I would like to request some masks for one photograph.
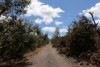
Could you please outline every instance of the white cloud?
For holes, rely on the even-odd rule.
[[[94,17],[98,18],[99,19],[95,21],[100,24],[100,1],[99,3],[95,3],[97,4],[89,9],[81,11],[83,12],[79,14],[83,14],[88,17],[91,17],[89,13],[89,12],[93,12],[94,13]]]
[[[97,4],[89,9],[85,10],[84,9],[82,13],[86,14],[85,15],[85,16],[90,17],[90,14],[87,12],[93,12],[95,17],[96,17],[100,18],[100,1],[99,3],[95,3]]]
[[[49,36],[47,37],[52,38],[53,35],[52,34],[56,31],[56,27],[43,27],[42,30],[44,33],[49,33]],[[68,32],[67,28],[60,28],[59,30],[60,36],[62,36],[66,35],[67,31]]]
[[[38,18],[38,19],[35,20],[35,23],[40,24],[44,21],[43,20]]]
[[[57,21],[55,21],[55,25],[59,25],[63,24],[63,22]]]
[[[43,3],[38,0],[31,0],[30,6],[29,4],[25,9],[27,12],[26,11],[26,16],[34,16],[39,17],[41,18],[37,18],[35,21],[35,23],[39,23],[39,24],[44,22],[44,23],[48,24],[54,21],[52,20],[55,18],[57,18],[61,16],[59,14],[63,12],[64,12],[61,8],[57,7],[59,8],[54,8],[51,6]],[[37,22],[38,21],[40,22]]]
[[[56,29],[55,27],[45,27],[41,29],[44,30],[42,31],[54,33]]]
[[[42,30],[46,32],[50,32],[53,33],[57,30],[56,29],[55,27],[43,27]],[[60,28],[59,31],[61,33],[66,33],[67,31],[67,29],[65,28]]]
[[[69,31],[65,28],[61,28],[63,29],[59,29],[60,34],[61,33],[65,33]]]

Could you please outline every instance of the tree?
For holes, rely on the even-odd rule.
[[[80,21],[74,21],[72,25],[69,30],[71,31],[68,31],[68,35],[69,39],[68,39],[67,43],[70,49],[70,50],[69,54],[73,56],[74,55],[75,56],[79,56],[82,52],[93,51],[96,49],[95,43],[96,45],[95,41],[94,36],[95,38],[95,32],[96,28],[95,24],[91,23],[93,22],[91,21],[84,16],[83,16],[78,20]]]
[[[53,37],[51,41],[54,47],[57,47],[58,46],[60,41],[60,37],[59,28],[56,28],[55,33],[54,31]]]
[[[25,13],[24,7],[25,8],[30,2],[30,0],[0,0],[0,16],[1,14],[8,15],[6,14],[12,15],[16,15],[20,14]]]
[[[48,44],[49,42],[48,34],[44,34],[43,41],[44,41],[44,45]]]
[[[39,47],[40,47],[44,45],[48,44],[49,40],[48,35],[47,34],[43,34],[41,30],[38,25],[34,25],[34,29],[33,27],[34,31],[35,36],[36,34],[37,44],[36,42],[38,48]]]
[[[56,39],[59,37],[60,37],[59,28],[56,28],[56,29],[53,35],[53,38]]]
[[[9,60],[14,59],[15,61],[15,59],[23,57],[24,54],[31,50],[34,50],[35,48],[36,39],[34,34],[31,34],[34,32],[33,27],[31,24],[27,23],[25,23],[21,20],[15,20],[11,19],[10,21],[9,19],[9,22],[4,20],[3,23],[0,23],[0,29],[1,27],[0,32],[0,58],[4,59],[5,60]]]

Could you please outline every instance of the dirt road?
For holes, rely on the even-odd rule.
[[[43,50],[38,53],[39,54],[34,57],[35,58],[30,59],[30,63],[31,61],[32,63],[33,64],[27,67],[73,67],[72,63],[71,65],[70,62],[66,61],[66,60],[63,56],[59,55],[55,48],[54,49],[51,45],[47,45]]]
[[[57,50],[50,45],[48,45],[42,49],[39,53],[29,60],[29,63],[30,61],[32,65],[26,66],[28,67],[93,67],[91,65],[89,66],[84,65],[82,66],[80,64],[76,63],[75,64],[73,59],[65,58],[65,57],[58,54]]]

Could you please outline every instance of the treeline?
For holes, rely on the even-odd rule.
[[[8,21],[3,20],[5,21],[2,21],[2,23],[0,23],[0,58],[2,58],[6,60],[15,59],[22,57],[23,57],[24,54],[32,50],[36,50],[35,49],[44,45],[48,43],[49,41],[47,34],[43,35],[43,34],[40,29],[37,25],[34,26],[28,22],[25,22],[21,20],[15,20],[12,19]]]
[[[13,0],[7,0],[3,1],[4,0],[0,1],[0,14],[1,18],[3,16],[5,16],[5,18],[1,20],[0,21],[0,63],[3,62],[7,62],[5,61],[10,62],[11,60],[15,60],[23,58],[24,55],[29,52],[32,51],[36,50],[36,48],[46,45],[48,42],[49,44],[49,41],[48,34],[43,34],[41,30],[38,26],[39,25],[34,25],[28,21],[26,21],[23,19],[22,19],[19,17],[20,15],[25,13],[25,9],[24,11],[25,6],[27,6],[29,2],[27,0],[23,0],[19,1],[15,0],[11,1]]]
[[[79,61],[86,61],[88,65],[90,63],[97,66],[98,67],[100,67],[100,28],[98,24],[94,21],[94,18],[92,13],[90,13],[92,17],[93,21],[88,19],[87,17],[83,16],[82,16],[77,20],[73,21],[73,23],[69,26],[68,31],[66,35],[61,37],[62,36],[60,36],[56,33],[54,34],[57,35],[52,38],[52,42],[53,46],[57,48],[58,51],[62,54],[66,55],[68,57],[72,57],[78,60]],[[58,31],[57,31],[56,32],[60,32]]]

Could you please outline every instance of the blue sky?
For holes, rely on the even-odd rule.
[[[84,10],[85,10],[92,7],[93,6],[97,3],[100,2],[100,0],[41,0],[41,1],[54,7],[59,7],[65,11],[62,15],[63,16],[59,19],[68,25],[78,16],[78,14]]]
[[[97,22],[100,18],[100,15],[98,11],[100,8],[100,1],[98,0],[32,0],[30,5],[26,8],[27,11],[26,18],[33,22],[33,23],[38,24],[43,32],[44,33],[48,33],[50,37],[54,31],[57,26],[60,30],[61,35],[64,35],[67,31],[68,24],[69,26],[72,22],[73,21],[78,17],[81,12],[81,14],[84,13],[86,11],[95,11],[96,13],[95,12],[95,17],[98,17]],[[88,14],[84,14],[88,17],[90,16]]]

